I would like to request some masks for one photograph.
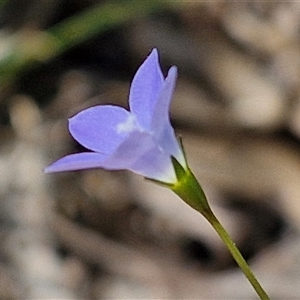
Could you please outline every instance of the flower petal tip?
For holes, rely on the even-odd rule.
[[[53,171],[52,165],[51,165],[47,166],[47,167],[43,169],[43,172],[47,174],[52,173],[56,172],[55,171],[54,169]]]

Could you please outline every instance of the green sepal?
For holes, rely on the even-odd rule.
[[[179,138],[180,145],[184,154],[186,166],[182,166],[176,158],[172,156],[171,158],[174,169],[176,175],[177,181],[173,183],[168,183],[160,181],[154,179],[146,178],[151,181],[170,189],[180,197],[183,201],[206,217],[210,216],[211,210],[204,193],[199,183],[192,172],[188,166],[181,138]]]
[[[172,156],[171,158],[172,162],[175,172],[177,180],[180,181],[183,177],[184,179],[185,173],[186,175],[186,170],[184,168],[178,161],[175,157]]]
[[[175,193],[184,201],[190,206],[205,216],[210,215],[211,211],[204,192],[199,183],[189,168],[187,168],[183,175],[180,169],[180,177],[177,183],[176,183],[171,186],[171,190]]]
[[[151,181],[157,184],[171,189],[171,187],[175,184],[171,183],[168,183],[158,180],[146,177],[143,178],[149,181]]]

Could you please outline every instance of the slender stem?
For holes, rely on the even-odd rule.
[[[206,214],[205,213],[205,217],[210,223],[216,231],[227,247],[235,260],[253,287],[260,298],[262,300],[267,300],[271,299],[269,297],[260,284],[251,270],[249,266],[234,243],[225,229],[218,220],[211,210],[210,213]]]
[[[227,247],[235,260],[257,293],[261,300],[269,300],[269,297],[260,284],[252,272],[249,266],[232,240],[227,232],[224,228],[220,223],[212,211],[210,207],[204,192],[198,181],[189,168],[185,169],[179,163],[176,159],[173,159],[173,163],[176,175],[178,180],[175,184],[170,187],[177,195],[189,205],[203,215],[213,227],[216,231]]]

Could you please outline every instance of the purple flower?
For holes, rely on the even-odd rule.
[[[171,67],[165,79],[163,75],[159,63],[157,50],[154,49],[137,71],[131,85],[129,97],[130,111],[118,106],[108,105],[102,105],[89,108],[80,112],[69,120],[69,130],[74,139],[86,148],[92,151],[68,155],[55,162],[46,168],[44,172],[56,172],[95,168],[101,168],[109,170],[115,170],[126,169],[142,175],[148,178],[171,184],[178,182],[171,157],[174,157],[185,170],[187,167],[183,152],[175,136],[174,130],[170,123],[169,110],[177,76],[177,70],[175,66]]]

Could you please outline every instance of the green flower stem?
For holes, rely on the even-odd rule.
[[[227,232],[218,220],[212,211],[207,201],[207,199],[200,185],[190,169],[185,169],[180,165],[176,159],[173,159],[173,163],[178,180],[179,181],[169,187],[183,200],[189,205],[196,210],[202,214],[214,228],[229,250],[235,260],[255,290],[257,294],[261,300],[266,300],[270,299],[254,275],[249,266],[232,240]]]
[[[212,210],[210,214],[206,216],[206,218],[216,231],[225,244],[235,260],[255,290],[258,295],[262,300],[266,300],[270,299],[269,297],[258,281],[245,260],[241,254],[239,250],[235,244],[232,240],[227,232],[213,213]]]

